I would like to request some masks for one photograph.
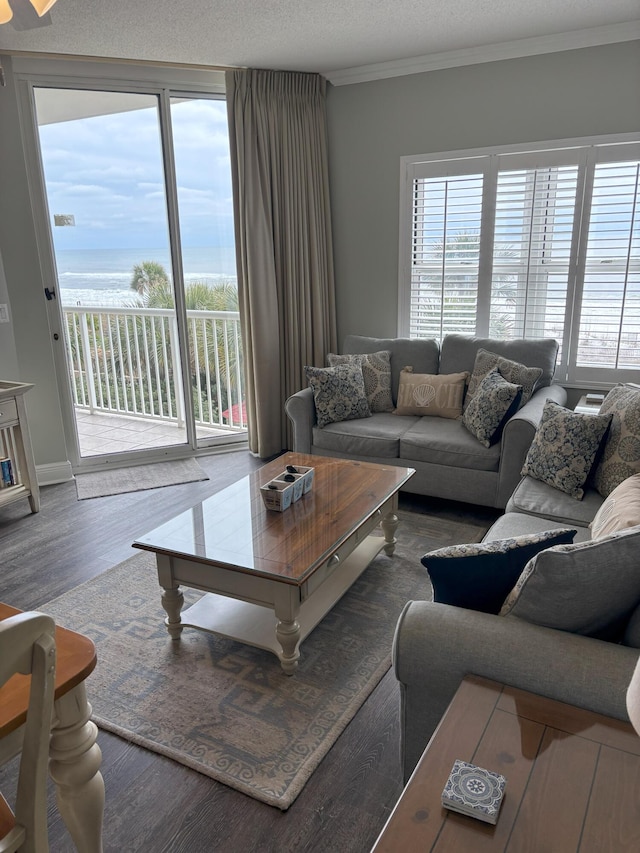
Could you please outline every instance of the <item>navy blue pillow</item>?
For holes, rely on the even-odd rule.
[[[554,545],[571,544],[576,533],[575,529],[563,528],[556,530],[481,543],[475,543],[445,547],[425,554],[421,559],[430,576],[434,593],[434,601],[483,612],[498,614],[505,600],[515,585],[527,562],[538,553]]]

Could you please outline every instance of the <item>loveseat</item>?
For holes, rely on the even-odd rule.
[[[620,494],[626,487],[633,488],[636,507],[640,504],[640,475],[628,479],[605,500],[592,486],[579,501],[545,483],[524,476],[508,503],[507,512],[494,523],[482,541],[486,542],[569,528],[576,530],[574,545],[560,546],[550,551],[564,550],[566,557],[590,562],[604,599],[623,573],[616,563],[617,553],[626,568],[628,609],[614,634],[606,640],[543,624],[545,617],[533,622],[515,615],[498,615],[431,601],[409,601],[399,619],[393,646],[393,667],[401,688],[401,757],[406,782],[464,676],[474,674],[620,719],[628,720],[625,699],[640,647],[640,581],[635,580],[640,541],[640,527],[634,526],[592,540],[589,524],[602,517],[610,527],[616,528],[616,506],[621,504]],[[582,586],[577,577],[573,597],[580,617]]]
[[[484,350],[541,372],[529,400],[505,421],[499,440],[486,447],[466,428],[460,417],[433,417],[377,411],[371,415],[318,426],[313,390],[307,387],[286,400],[285,409],[293,427],[293,450],[302,453],[338,457],[411,467],[417,471],[404,487],[409,492],[474,503],[485,506],[504,508],[520,479],[523,464],[542,414],[545,401],[550,398],[562,406],[566,401],[566,390],[552,382],[558,348],[556,340],[500,340],[451,334],[444,337],[441,347],[435,340],[386,339],[349,335],[344,339],[343,354],[390,353],[391,408],[397,405],[402,368],[411,367],[413,374],[446,376],[467,373],[472,377],[479,350]]]

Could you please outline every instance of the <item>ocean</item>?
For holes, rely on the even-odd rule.
[[[162,264],[170,276],[171,270],[169,250],[143,249],[113,249],[55,250],[61,301],[64,306],[123,306],[131,303],[135,295],[130,286],[134,265],[147,261],[154,261]],[[183,249],[184,282],[203,281],[213,285],[222,280],[236,280],[235,249],[231,247],[193,247]]]

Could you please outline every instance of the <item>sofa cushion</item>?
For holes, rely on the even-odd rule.
[[[371,415],[366,395],[361,366],[348,364],[330,368],[320,368],[305,366],[306,377],[313,392],[318,426],[322,428],[330,423],[367,417]]]
[[[392,398],[395,406],[397,399],[400,372],[407,365],[412,366],[415,373],[435,374],[445,372],[439,369],[439,345],[437,341],[430,339],[410,339],[402,338],[384,339],[354,335],[347,335],[344,341],[343,352],[348,353],[372,353],[383,350],[390,351],[392,394]]]
[[[575,528],[548,531],[486,542],[451,546],[438,549],[424,555],[420,560],[428,571],[433,587],[433,601],[488,613],[498,614],[507,596],[514,586],[528,561],[540,551],[553,545],[571,543],[575,534]]]
[[[498,369],[494,368],[482,379],[477,388],[475,395],[466,408],[462,420],[465,426],[486,448],[500,439],[503,427],[510,416],[517,410],[522,394],[522,386],[509,382],[503,377]]]
[[[566,528],[567,524],[549,519],[516,512],[505,512],[492,525],[483,538],[482,542],[488,542],[495,539],[503,539],[521,536],[531,533],[538,533]],[[589,528],[575,525],[576,533],[573,542],[587,541],[591,538]]]
[[[469,374],[465,372],[456,374],[422,374],[413,372],[413,367],[407,366],[401,372],[395,414],[402,415],[431,416],[452,419],[458,418],[462,413],[462,406],[466,384]]]
[[[561,406],[551,400],[547,400],[521,473],[542,481],[578,499],[583,497],[585,484],[603,438],[611,420],[611,415],[592,415],[575,412]]]
[[[480,444],[475,437],[470,434],[460,419],[452,420],[437,418],[418,418],[416,423],[409,427],[400,438],[399,456],[403,459],[431,463],[465,469],[474,469],[484,471],[498,471],[500,459],[500,443],[487,448]]]
[[[530,368],[523,364],[505,358],[493,352],[480,348],[477,353],[464,404],[465,411],[477,393],[483,380],[493,371],[497,369],[506,381],[522,387],[520,405],[524,405],[531,397],[536,385],[542,374],[542,369],[537,367]]]
[[[622,642],[625,645],[636,648],[640,648],[640,603],[633,612],[626,626]]]
[[[328,366],[332,367],[342,364],[358,364],[362,370],[366,394],[371,413],[393,411],[393,402],[391,394],[391,376],[390,351],[380,351],[375,353],[363,354],[349,354],[341,355],[329,353],[327,357]]]
[[[374,458],[398,458],[400,454],[400,440],[405,433],[421,419],[414,417],[399,417],[391,413],[376,413],[369,418],[330,424],[321,429],[313,428],[313,445],[317,448],[328,453],[335,452],[355,457],[370,456]]]
[[[638,569],[638,550],[640,546],[640,528],[631,528],[597,540],[577,544],[556,546],[541,552],[528,563],[501,610],[501,615],[511,615],[544,626],[605,639],[617,639],[621,637],[626,623],[640,599],[640,573]]]
[[[502,340],[490,338],[478,338],[457,334],[451,334],[444,337],[441,348],[439,373],[451,373],[467,370],[472,373],[478,349],[483,349],[532,368],[542,368],[542,374],[535,388],[550,385],[553,377],[558,350],[558,342],[553,339],[522,339]]]
[[[521,480],[507,503],[506,512],[518,512],[542,518],[552,519],[564,525],[588,527],[604,500],[595,489],[587,489],[582,500],[578,500],[547,484],[529,477],[525,477]]]
[[[611,421],[602,456],[597,465],[594,475],[594,486],[605,499],[624,480],[632,475],[640,472],[640,388],[626,385],[619,385],[609,391],[600,409],[601,414],[610,414]]]
[[[634,526],[640,525],[640,473],[626,479],[615,488],[602,504],[590,525],[591,534],[593,539],[600,538],[614,532]]]

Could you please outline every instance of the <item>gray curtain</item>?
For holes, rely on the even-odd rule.
[[[336,350],[335,298],[329,196],[326,126],[326,82],[320,75],[250,69],[225,72],[235,211],[235,231],[240,312],[245,359],[245,385],[250,450],[263,459],[278,453],[289,445],[289,430],[283,404],[288,396],[305,386],[304,365],[323,366],[327,352]]]

